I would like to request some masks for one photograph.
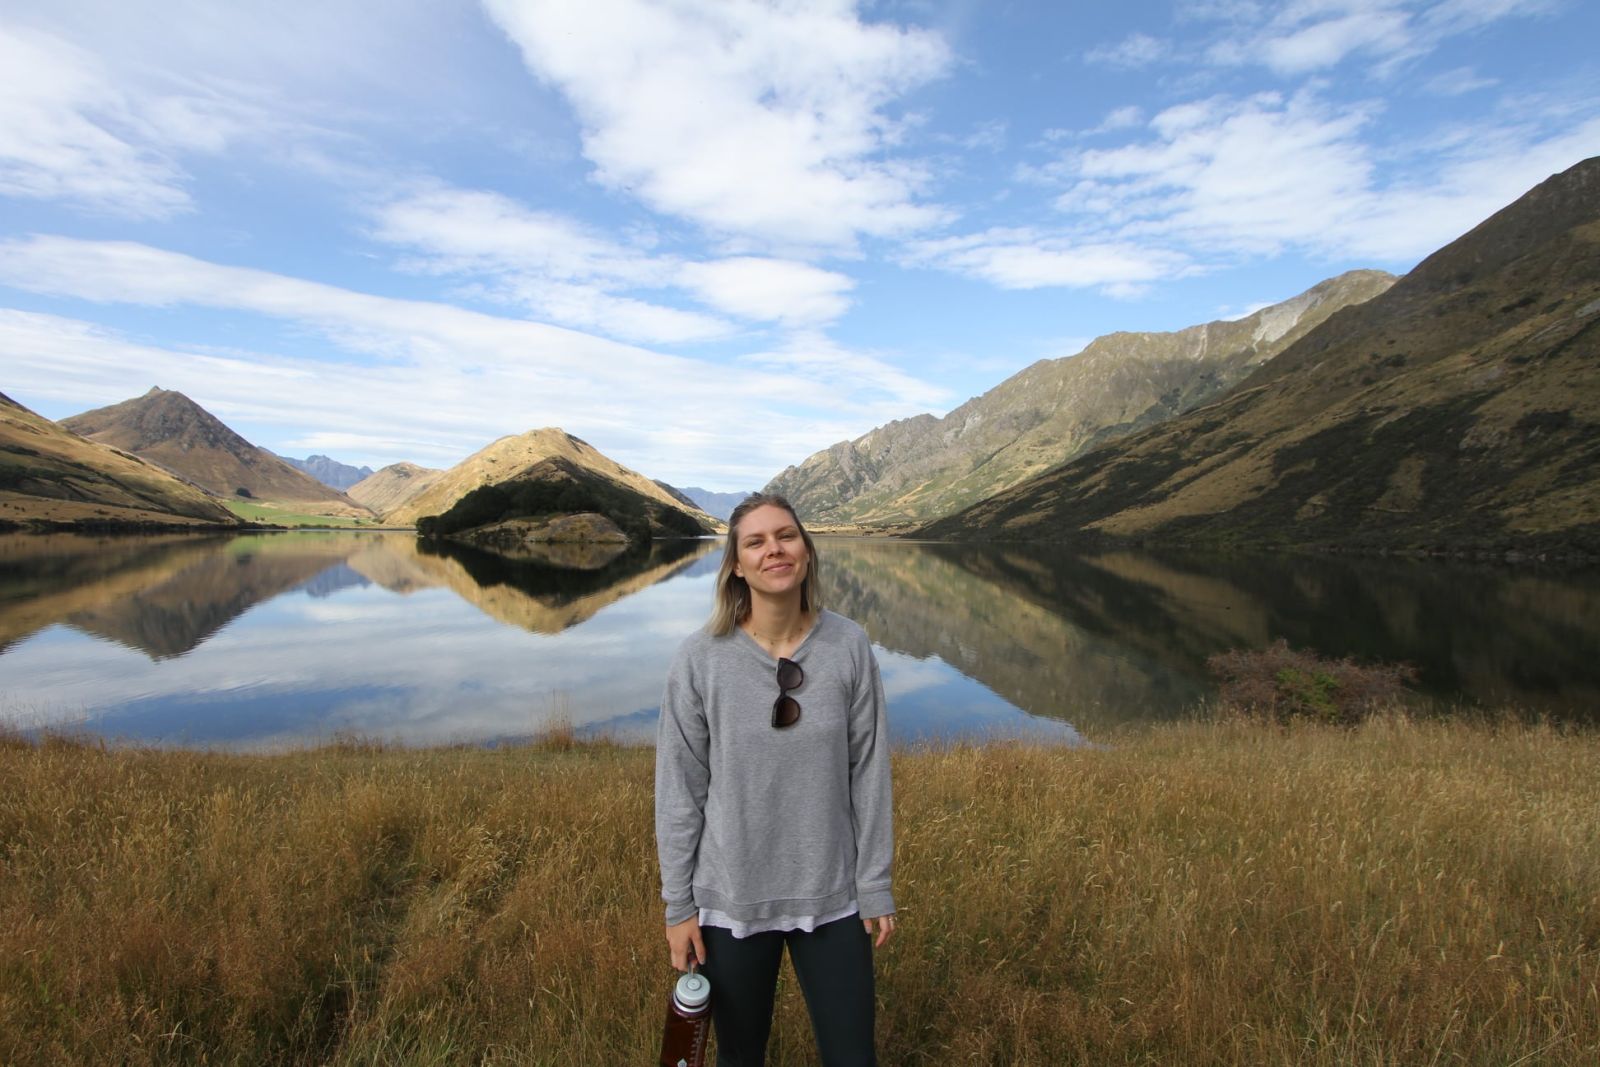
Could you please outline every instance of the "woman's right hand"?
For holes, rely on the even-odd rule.
[[[672,965],[676,970],[683,972],[688,970],[691,958],[703,965],[706,959],[706,952],[697,916],[693,916],[680,924],[666,926],[666,935],[669,945]]]

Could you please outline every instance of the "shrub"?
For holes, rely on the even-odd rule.
[[[1354,725],[1378,709],[1401,703],[1418,676],[1416,667],[1402,663],[1357,664],[1352,658],[1329,659],[1309,650],[1292,650],[1285,639],[1279,639],[1263,650],[1236,649],[1208,657],[1207,668],[1219,681],[1219,699],[1224,706],[1285,722],[1303,718],[1331,724]]]

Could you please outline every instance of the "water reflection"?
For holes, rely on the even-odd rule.
[[[27,725],[73,724],[108,736],[229,747],[301,744],[345,732],[424,743],[522,738],[565,719],[579,731],[645,740],[652,736],[661,681],[678,642],[707,617],[718,556],[716,541],[669,542],[569,569],[543,559],[511,560],[460,547],[428,549],[404,534],[322,532],[223,537],[0,536],[0,720]],[[1086,557],[1016,546],[930,545],[828,538],[821,541],[827,604],[863,623],[879,649],[896,739],[1032,735],[1069,740],[1119,722],[1186,714],[1207,691],[1205,656],[1232,647],[1261,647],[1278,637],[1329,654],[1416,662],[1429,691],[1445,699],[1516,705],[1592,722],[1600,717],[1600,587],[1595,576],[1397,561],[1342,561],[1112,551]]]
[[[928,546],[930,552],[984,577],[1013,601],[1042,606],[1077,632],[1092,635],[1152,681],[1153,712],[1165,693],[1202,690],[1206,656],[1231,648],[1261,648],[1279,637],[1329,656],[1409,662],[1420,668],[1422,690],[1438,702],[1514,708],[1585,721],[1600,721],[1600,577],[1591,571],[1557,572],[1421,560],[1351,560],[1300,557],[1120,551],[1080,557],[1055,549],[964,550],[953,546]]]

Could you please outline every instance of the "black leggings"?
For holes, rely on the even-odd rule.
[[[818,927],[813,931],[766,932],[736,939],[725,927],[702,927],[708,959],[701,969],[711,983],[718,1067],[763,1067],[772,1023],[776,983],[783,950],[786,943],[808,1008],[823,1067],[875,1067],[874,1025],[875,1007],[871,939],[857,914]]]

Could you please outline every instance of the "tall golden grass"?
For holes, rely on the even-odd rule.
[[[1165,726],[1099,747],[952,746],[896,753],[898,934],[878,956],[881,1057],[886,1064],[1594,1064],[1600,1056],[1600,737],[1542,727],[1380,720],[1352,729],[1217,722]],[[653,858],[650,751],[561,739],[514,749],[404,750],[352,743],[271,757],[122,749],[62,741],[0,744],[0,1064],[646,1064],[654,1061],[669,980]],[[785,970],[770,1062],[780,1067],[814,1062],[804,1004]]]

